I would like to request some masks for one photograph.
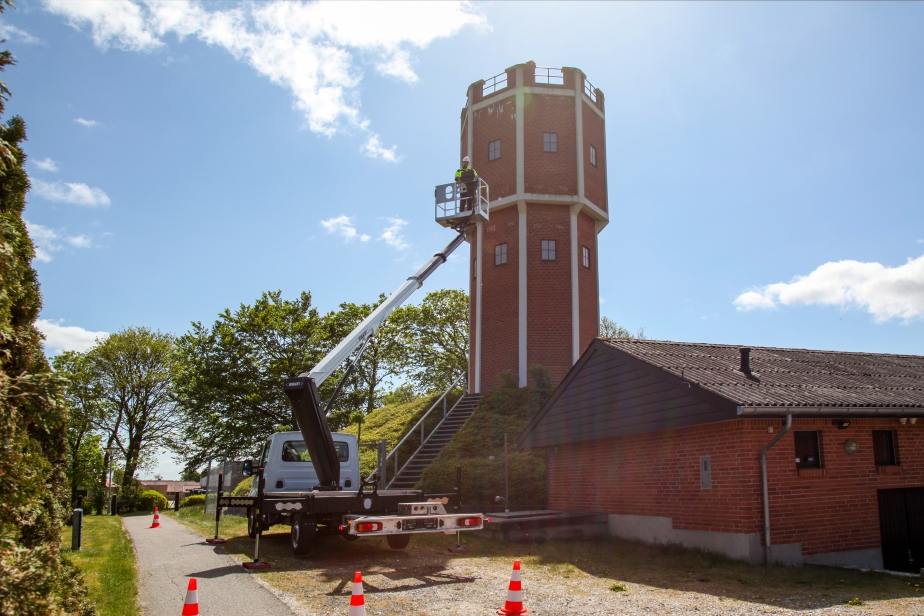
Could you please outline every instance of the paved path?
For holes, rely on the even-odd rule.
[[[160,517],[161,529],[150,529],[152,516],[123,517],[123,523],[134,544],[139,575],[139,599],[145,616],[181,614],[189,578],[197,577],[199,607],[201,615],[248,616],[293,616],[293,612],[278,598],[259,584],[255,579],[230,557],[204,542],[204,538],[165,516]]]

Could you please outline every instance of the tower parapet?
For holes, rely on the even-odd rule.
[[[521,387],[527,384],[528,369],[537,363],[551,368],[554,381],[559,382],[598,332],[599,306],[597,263],[597,235],[608,222],[604,98],[603,92],[592,85],[581,70],[573,67],[545,68],[530,62],[511,67],[493,77],[470,84],[461,117],[460,158],[467,155],[478,173],[490,186],[490,218],[469,227],[471,300],[470,387],[474,393],[498,387],[501,371],[516,373]]]

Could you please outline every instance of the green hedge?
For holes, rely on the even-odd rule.
[[[146,490],[141,492],[138,498],[138,511],[153,511],[155,506],[164,511],[168,505],[167,497],[154,490]]]
[[[242,480],[234,489],[231,494],[233,496],[248,496],[253,483],[254,476],[250,476]]]
[[[552,392],[548,370],[541,367],[534,367],[530,372],[536,386],[517,389],[514,379],[503,379],[508,384],[484,394],[474,414],[434,461],[424,472],[418,487],[426,493],[451,493],[455,485],[456,467],[462,465],[462,501],[464,506],[496,511],[495,496],[504,496],[504,432],[508,434],[510,506],[518,508],[543,508],[547,506],[546,465],[546,453],[543,449],[518,451],[514,443],[531,419],[541,408]]]
[[[205,495],[199,494],[191,495],[181,500],[179,505],[181,509],[182,508],[194,506],[204,506],[205,502]]]

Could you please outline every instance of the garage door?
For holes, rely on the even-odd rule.
[[[913,489],[878,490],[878,499],[883,559],[884,566],[887,570],[919,573],[924,567],[924,488],[911,488]]]

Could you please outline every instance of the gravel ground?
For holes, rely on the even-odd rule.
[[[407,551],[391,551],[382,539],[365,539],[350,543],[335,537],[307,557],[296,558],[289,551],[287,534],[264,534],[260,556],[274,564],[272,571],[256,574],[261,583],[281,597],[295,613],[306,616],[347,613],[353,571],[363,571],[367,615],[490,615],[503,606],[514,558],[521,559],[524,603],[532,615],[766,614],[858,615],[862,614],[924,616],[924,585],[920,578],[819,567],[791,568],[759,568],[701,552],[668,546],[649,546],[613,539],[532,544],[507,543],[480,538],[467,539],[473,551],[466,555],[452,555],[445,549],[455,541],[446,536],[414,537]],[[239,558],[252,557],[252,540],[233,538],[225,545],[228,552]],[[846,604],[855,597],[863,602],[859,605]]]

